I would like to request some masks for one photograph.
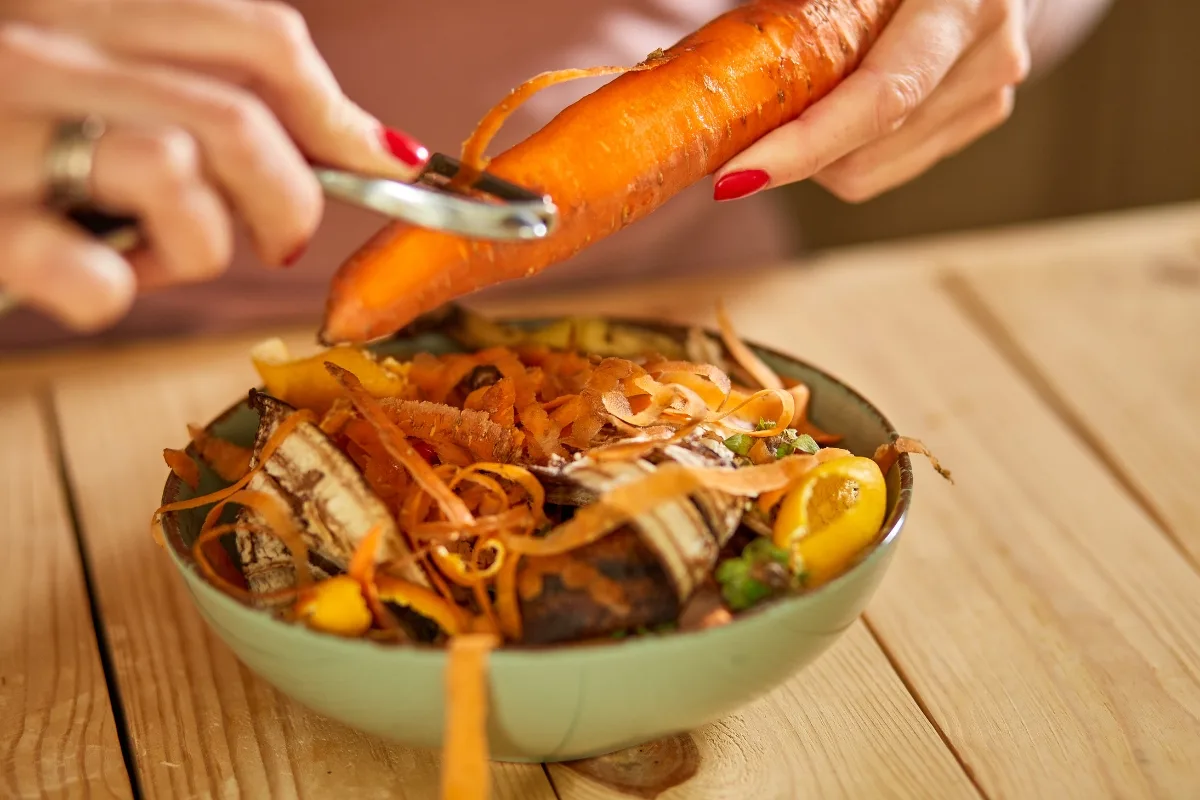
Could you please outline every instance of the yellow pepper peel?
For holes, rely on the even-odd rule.
[[[358,348],[343,346],[328,349],[311,356],[292,359],[283,340],[271,339],[258,344],[251,353],[251,360],[263,383],[268,394],[298,408],[310,408],[323,415],[343,393],[340,386],[324,367],[325,362],[331,362],[352,372],[360,379],[367,391],[376,397],[407,397],[411,391],[405,376]]]
[[[345,575],[339,575],[317,583],[302,592],[294,606],[296,616],[314,629],[333,634],[352,637],[362,636],[371,626],[373,617],[357,580]]]

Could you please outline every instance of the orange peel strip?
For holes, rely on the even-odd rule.
[[[781,410],[775,425],[769,429],[757,430],[739,430],[738,432],[757,438],[762,438],[779,435],[791,424],[795,416],[795,398],[788,391],[781,389],[764,389],[756,392],[731,409],[717,413],[711,416],[708,421],[713,422],[720,422],[733,415],[750,405],[767,397],[774,397],[778,399],[781,406]]]
[[[194,508],[220,501],[241,490],[272,456],[286,437],[302,422],[316,422],[316,414],[307,410],[299,410],[281,421],[272,435],[264,445],[256,468],[249,471],[239,479],[225,488],[208,494],[166,504],[156,509],[151,519],[152,533],[158,543],[162,544],[159,524],[162,514]]]
[[[491,535],[515,529],[532,530],[536,524],[534,517],[528,508],[518,507],[499,514],[478,518],[469,528],[442,521],[420,523],[410,528],[408,533],[416,540],[451,540],[476,535]]]
[[[486,800],[490,791],[489,752],[487,733],[488,693],[487,680],[489,655],[501,642],[497,635],[483,633],[471,633],[453,637],[449,643],[444,696],[446,700],[445,737],[441,770],[441,797],[445,800]]]
[[[922,455],[928,458],[934,469],[944,478],[952,483],[954,482],[950,471],[942,466],[937,459],[924,444],[917,440],[907,437],[898,437],[893,441],[878,447],[873,457],[880,469],[885,475],[895,463],[901,453]]]
[[[520,640],[523,630],[517,593],[517,575],[521,555],[509,553],[496,578],[495,587],[495,607],[500,631],[506,639],[514,641]]]
[[[432,558],[437,567],[448,579],[461,586],[472,587],[491,579],[500,571],[506,559],[506,549],[500,540],[489,540],[481,545],[476,546],[472,564],[468,566],[467,562],[460,554],[451,552],[443,546],[435,546],[431,551]],[[485,568],[478,567],[478,553],[485,549],[491,549],[495,554],[494,562]]]
[[[300,532],[294,523],[291,509],[276,496],[256,490],[239,489],[217,503],[208,513],[201,528],[201,533],[215,525],[225,507],[230,504],[243,506],[252,510],[264,519],[266,528],[287,547],[293,561],[297,587],[305,587],[312,582],[308,559],[308,548]]]
[[[379,549],[383,531],[381,526],[376,525],[358,544],[347,567],[347,574],[359,583],[365,599],[377,626],[385,630],[391,630],[398,627],[395,619],[382,602],[379,594],[376,579]]]
[[[718,299],[716,311],[719,329],[726,348],[734,359],[762,388],[780,390],[785,388],[780,377],[757,356],[737,335],[722,301]]]
[[[536,520],[540,520],[544,515],[545,490],[540,481],[528,470],[521,466],[497,463],[479,462],[463,469],[460,475],[469,476],[481,473],[488,473],[496,475],[521,487],[529,497],[530,505]]]
[[[572,68],[544,72],[527,79],[487,112],[464,142],[460,157],[462,168],[449,185],[459,189],[471,185],[486,166],[487,160],[484,155],[486,149],[509,117],[536,93],[557,84],[588,77],[598,77],[648,69],[660,64],[662,59],[633,66],[603,66],[588,68]]]
[[[209,561],[205,550],[205,546],[239,530],[247,530],[264,535],[273,536],[274,532],[264,526],[241,523],[228,523],[207,529],[198,535],[192,546],[192,554],[203,576],[215,586],[235,598],[243,601],[289,599],[297,595],[302,590],[297,586],[284,588],[270,592],[254,593],[232,583],[215,569]]]
[[[198,464],[184,450],[165,448],[163,452],[164,461],[170,469],[194,491],[199,487],[200,475]]]

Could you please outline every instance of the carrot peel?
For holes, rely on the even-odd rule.
[[[450,641],[446,678],[446,695],[447,699],[445,742],[441,772],[441,797],[445,800],[487,800],[490,788],[487,730],[488,693],[487,688],[487,664],[490,653],[499,643],[499,638],[491,634],[472,633],[453,637]]]

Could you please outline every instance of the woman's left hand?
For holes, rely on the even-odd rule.
[[[1026,31],[1027,0],[905,0],[857,70],[798,118],[768,134],[724,165],[715,175],[714,199],[732,200],[765,189],[810,178],[846,202],[863,202],[909,181],[1003,123],[1012,111],[1015,87],[1025,79],[1031,66]]]

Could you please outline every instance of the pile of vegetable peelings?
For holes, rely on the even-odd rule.
[[[949,478],[920,442],[899,437],[865,458],[837,446],[840,436],[817,428],[807,417],[809,389],[776,374],[739,340],[720,308],[721,342],[695,328],[682,340],[601,320],[569,319],[535,331],[500,325],[458,308],[439,324],[466,352],[383,359],[364,349],[339,346],[305,358],[291,358],[280,340],[265,341],[251,355],[264,386],[248,398],[260,419],[253,447],[242,447],[194,427],[188,449],[163,451],[178,479],[199,491],[202,465],[228,483],[224,489],[159,507],[155,531],[162,514],[211,506],[191,549],[196,563],[211,583],[242,601],[330,635],[446,647],[447,654],[441,795],[446,800],[477,800],[488,796],[487,657],[497,646],[594,644],[721,625],[768,599],[809,591],[839,575],[871,549],[885,521],[887,472],[902,452],[923,454]]]
[[[949,478],[921,443],[901,436],[867,458],[838,447],[839,435],[818,429],[807,417],[809,389],[775,373],[738,338],[720,309],[721,342],[696,329],[685,340],[597,320],[571,319],[535,331],[504,326],[458,308],[442,328],[470,351],[395,360],[350,346],[292,360],[279,340],[264,342],[251,356],[265,388],[249,397],[261,420],[253,448],[239,446],[192,427],[189,449],[163,451],[169,467],[193,489],[199,485],[199,460],[229,484],[220,491],[161,507],[158,514],[212,504],[192,551],[207,579],[233,596],[325,633],[395,642],[443,643],[465,634],[490,634],[499,646],[577,643],[721,624],[773,597],[811,590],[844,572],[876,542],[887,510],[885,474],[901,452],[922,453]]]

